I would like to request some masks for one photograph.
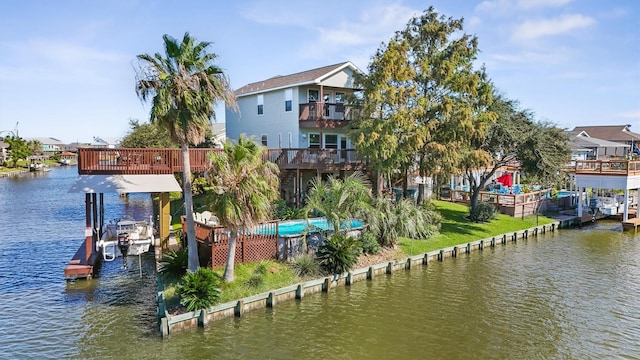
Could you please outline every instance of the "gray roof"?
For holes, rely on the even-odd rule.
[[[25,140],[29,141],[36,140],[40,142],[41,144],[46,145],[66,145],[62,141],[56,138],[50,137],[33,137],[29,138],[25,138]]]
[[[234,91],[236,96],[241,96],[253,93],[257,93],[280,88],[304,85],[317,84],[327,77],[332,75],[348,67],[355,71],[361,71],[349,61],[341,63],[322,67],[305,71],[283,76],[278,75],[268,79],[248,84]]]
[[[618,147],[624,147],[628,148],[631,146],[617,142],[614,142],[606,140],[596,138],[586,135],[581,132],[577,133],[573,131],[569,133],[569,137],[575,149],[576,148],[595,148]]]
[[[605,126],[583,126],[575,127],[572,131],[577,133],[582,132],[586,133],[591,137],[608,140],[609,141],[621,142],[640,141],[640,134],[632,132],[630,129],[631,125],[607,125]]]

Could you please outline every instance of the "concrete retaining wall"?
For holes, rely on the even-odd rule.
[[[245,312],[268,307],[273,307],[280,302],[296,299],[301,300],[307,295],[322,292],[327,292],[338,286],[348,286],[357,281],[373,279],[377,276],[391,273],[401,270],[409,270],[415,267],[424,266],[433,261],[442,261],[446,258],[454,258],[461,254],[469,253],[474,250],[481,250],[486,247],[493,247],[514,242],[558,229],[560,225],[559,221],[549,224],[511,233],[491,237],[422,254],[412,256],[399,260],[382,263],[358,269],[345,273],[308,281],[226,303],[198,311],[172,316],[167,313],[162,290],[159,285],[157,301],[158,305],[158,313],[161,333],[164,338],[174,332],[189,328],[206,326],[209,322],[231,317],[242,317]]]

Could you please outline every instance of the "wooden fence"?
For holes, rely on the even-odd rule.
[[[264,260],[278,260],[278,226],[279,222],[275,221],[259,225],[251,234],[239,234],[237,237],[235,257],[235,263],[241,263],[256,262]],[[197,222],[196,221],[195,226],[196,239],[199,243],[200,249],[209,249],[211,253],[210,267],[223,266],[226,262],[229,248],[230,236],[229,230],[221,226],[213,226]],[[187,229],[186,222],[186,216],[182,215],[181,218],[183,229]],[[181,234],[186,237],[186,230]]]

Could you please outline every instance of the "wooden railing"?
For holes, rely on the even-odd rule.
[[[565,169],[576,174],[593,175],[614,175],[627,176],[640,175],[640,160],[576,160],[569,166]]]
[[[170,174],[183,171],[182,158],[180,149],[158,148],[118,148],[114,149],[100,148],[78,148],[78,174],[83,175],[140,174]],[[364,162],[356,156],[355,150],[325,149],[304,149],[269,149],[265,154],[264,159],[275,163],[282,169],[352,169],[364,167]],[[207,153],[222,150],[218,149],[193,148],[189,149],[191,170],[195,172],[205,172],[209,167]]]
[[[359,110],[359,107],[336,103],[332,103],[312,102],[299,105],[299,121],[306,121],[329,120],[352,120]]]

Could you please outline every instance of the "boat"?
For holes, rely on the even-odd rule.
[[[114,220],[106,226],[106,230],[104,234],[97,244],[97,250],[102,250],[103,258],[106,261],[114,261],[117,257],[136,256],[148,252],[154,241],[153,221],[135,220],[130,216],[126,216],[122,219]]]
[[[61,159],[58,161],[60,165],[65,166],[70,165],[72,160],[64,158],[66,159]]]
[[[47,165],[43,163],[31,163],[29,168],[31,172],[40,171],[49,171],[51,170],[48,165]]]

